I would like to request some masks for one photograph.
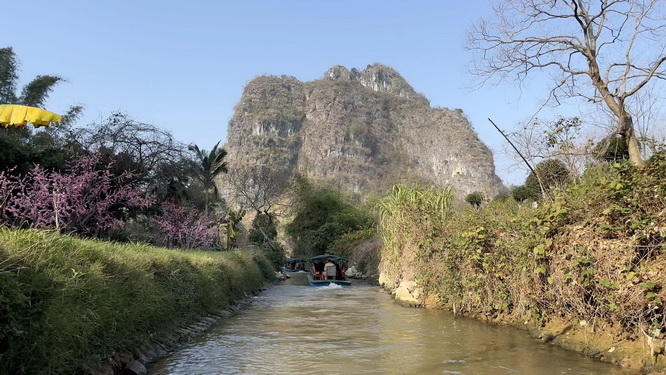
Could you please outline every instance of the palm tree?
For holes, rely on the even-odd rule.
[[[5,48],[0,48],[0,103],[5,104],[18,104],[43,108],[45,102],[51,92],[58,83],[64,80],[62,77],[49,75],[39,75],[22,88],[21,95],[17,95],[16,90],[18,75],[18,63],[15,54],[10,46]]]
[[[36,107],[44,109],[45,102],[50,94],[58,83],[65,81],[63,77],[52,75],[39,75],[23,87],[20,94],[17,93],[17,88],[19,64],[12,47],[0,48],[0,104],[15,104]],[[76,120],[83,110],[83,106],[70,106],[68,112],[64,115],[61,124],[66,125]]]
[[[224,159],[227,155],[227,151],[222,148],[218,148],[220,142],[218,141],[210,152],[201,149],[196,145],[191,145],[187,148],[194,153],[198,163],[196,174],[203,185],[205,198],[205,212],[208,213],[209,199],[209,191],[212,190],[215,199],[217,199],[219,193],[215,183],[215,179],[219,174],[228,172],[228,164]]]

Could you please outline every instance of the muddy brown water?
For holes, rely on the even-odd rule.
[[[526,374],[530,375],[577,374],[598,374],[609,375],[633,373],[606,363],[597,362],[578,353],[567,351],[559,347],[538,342],[526,332],[514,328],[491,325],[470,319],[456,318],[450,312],[400,307],[388,293],[378,287],[358,283],[350,287],[310,287],[302,273],[262,293],[247,307],[228,319],[222,320],[210,330],[183,348],[149,366],[149,374],[428,374]]]

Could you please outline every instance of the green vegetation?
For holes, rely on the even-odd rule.
[[[367,230],[373,228],[374,220],[369,210],[352,204],[350,198],[343,195],[340,191],[314,185],[301,177],[297,182],[295,190],[297,199],[294,206],[294,218],[286,227],[286,231],[294,244],[293,256],[308,258],[329,251],[341,256],[349,256],[353,245],[361,238],[352,238],[354,232]]]
[[[621,162],[629,159],[629,150],[625,139],[614,134],[609,135],[599,141],[594,149],[597,159],[612,163]]]
[[[423,264],[427,259],[422,258],[430,249],[437,248],[438,244],[433,241],[438,239],[443,227],[453,213],[451,205],[452,194],[450,189],[441,189],[433,187],[426,189],[398,185],[393,188],[392,192],[378,203],[380,214],[379,235],[383,242],[381,257],[380,270],[387,279],[399,281],[403,274],[416,272],[429,273],[428,266]],[[397,286],[389,284],[388,288]]]
[[[565,186],[570,181],[570,172],[564,163],[556,159],[548,159],[537,164],[533,172],[529,174],[525,181],[524,185],[518,186],[512,189],[511,195],[517,202],[532,201],[536,201],[542,198],[544,193],[549,199],[552,192]]]
[[[223,252],[178,251],[144,245],[126,245],[94,240],[84,240],[42,231],[31,230],[27,231],[0,229],[0,357],[0,374],[81,373],[118,350],[133,350],[148,341],[160,341],[177,328],[194,322],[199,316],[219,312],[274,277],[272,266],[260,253],[249,251]]]
[[[277,219],[275,219],[269,215],[261,213],[256,215],[252,222],[248,235],[249,242],[259,247],[265,256],[271,263],[275,270],[279,270],[283,267],[285,259],[285,252],[283,247],[276,240],[278,235],[277,228]]]
[[[397,187],[382,203],[383,212],[380,229],[383,240],[382,271],[395,283],[405,277],[413,277],[435,306],[446,306],[459,313],[505,319],[514,322],[531,321],[539,326],[552,319],[563,319],[593,321],[615,340],[643,337],[641,331],[655,339],[666,335],[666,319],[664,308],[666,279],[662,271],[666,266],[663,256],[666,246],[666,154],[656,154],[641,169],[628,164],[602,164],[590,167],[577,183],[572,183],[556,193],[550,202],[543,202],[537,210],[511,200],[495,200],[477,210],[471,209],[455,212],[448,209],[450,199],[446,194]]]
[[[209,213],[209,191],[213,191],[213,199],[215,200],[219,199],[219,193],[215,181],[216,177],[222,173],[228,173],[228,163],[224,160],[227,155],[227,151],[222,148],[218,148],[220,142],[218,141],[214,146],[211,151],[202,150],[196,145],[189,146],[189,150],[194,152],[197,162],[196,177],[203,185],[205,197],[205,213]]]
[[[466,198],[465,197],[465,201],[471,205],[472,207],[479,208],[484,201],[484,194],[481,192],[475,191],[475,192],[468,194]]]

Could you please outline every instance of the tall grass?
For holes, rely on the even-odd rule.
[[[424,188],[396,185],[388,196],[378,202],[377,207],[380,216],[379,233],[384,245],[382,251],[380,268],[388,280],[404,278],[414,278],[415,266],[423,260],[423,249],[430,248],[436,245],[432,242],[441,231],[441,227],[452,213],[451,204],[452,196],[450,188],[443,189],[434,187]]]
[[[253,252],[205,252],[172,250],[137,244],[130,245],[80,239],[37,230],[24,231],[0,229],[0,373],[81,373],[119,349],[131,350],[148,341],[158,341],[178,327],[190,323],[199,316],[219,311],[274,276],[270,265],[261,254]]]

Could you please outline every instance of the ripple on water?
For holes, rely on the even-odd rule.
[[[549,345],[537,343],[524,332],[508,328],[499,328],[468,319],[456,319],[447,312],[407,308],[396,305],[388,294],[376,287],[357,285],[343,288],[339,286],[315,287],[282,284],[271,288],[259,296],[244,310],[221,322],[185,348],[149,366],[150,374],[267,374],[284,373],[307,374],[314,373],[351,374],[528,374],[615,375],[629,373],[622,370]]]

